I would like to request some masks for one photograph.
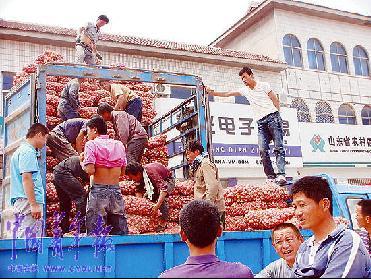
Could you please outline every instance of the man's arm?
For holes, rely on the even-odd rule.
[[[278,110],[280,110],[280,102],[276,95],[273,91],[270,91],[268,94],[268,95],[272,101],[274,105],[277,109]]]
[[[228,92],[216,92],[213,90],[207,87],[206,86],[206,91],[209,95],[213,96],[224,97],[237,96],[241,96],[243,95],[239,92],[236,91],[232,92],[234,91]]]
[[[89,175],[94,175],[95,173],[95,165],[93,164],[88,164],[83,167],[83,168],[85,172]]]
[[[34,189],[34,184],[32,178],[32,173],[24,172],[26,173],[22,173],[22,181],[25,193],[30,204],[31,208],[31,214],[34,219],[40,219],[41,217],[41,209],[40,205],[36,203],[36,201]]]
[[[167,195],[167,192],[165,191],[160,191],[160,194],[158,200],[153,209],[154,212],[156,213],[159,208],[160,208],[164,201]]]
[[[206,185],[206,200],[213,202],[215,202],[218,192],[220,184],[219,180],[218,182],[216,171],[212,166],[210,162],[208,162],[201,165],[201,169],[203,173],[204,179],[204,181]]]
[[[83,141],[85,136],[85,132],[82,128],[76,138],[76,151],[80,154],[83,150]]]
[[[125,110],[127,106],[127,94],[122,94],[117,97],[117,101],[114,109],[117,111],[121,110]]]

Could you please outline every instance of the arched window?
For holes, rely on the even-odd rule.
[[[330,47],[330,54],[332,67],[332,71],[335,72],[348,73],[348,68],[347,55],[345,49],[341,44],[337,42],[333,42]]]
[[[334,123],[334,118],[331,107],[327,102],[323,101],[318,101],[320,102],[317,102],[315,107],[316,115],[316,122],[319,123]]]
[[[364,107],[361,112],[361,116],[363,125],[371,125],[371,106],[367,105],[365,106]]]
[[[290,106],[290,108],[296,108],[297,110],[297,118],[299,122],[311,122],[311,119],[309,109],[307,105],[303,99],[301,98],[294,98]]]
[[[365,76],[369,76],[369,59],[367,54],[364,48],[360,46],[356,46],[353,50],[353,60],[355,69],[355,73],[356,75]]]
[[[339,107],[338,112],[339,124],[345,124],[356,125],[356,119],[355,112],[352,106],[348,104],[343,104]]]
[[[301,46],[299,41],[294,35],[288,34],[284,36],[283,41],[283,48],[285,59],[287,64],[291,66],[302,67],[302,59]]]
[[[308,40],[307,45],[307,49],[309,68],[312,69],[316,69],[324,71],[325,69],[325,61],[324,52],[323,48],[321,44],[318,39],[312,38]]]

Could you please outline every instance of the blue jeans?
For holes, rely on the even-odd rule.
[[[98,216],[103,217],[104,225],[108,225],[113,226],[109,234],[114,235],[124,235],[128,233],[127,219],[126,218],[124,208],[124,201],[120,189],[119,185],[109,185],[93,184],[89,194],[87,205],[86,221],[86,225],[88,236],[95,232]]]
[[[142,101],[139,97],[137,98],[132,99],[134,100],[129,101],[125,110],[128,114],[133,115],[140,123],[142,119]]]
[[[283,145],[283,129],[282,120],[280,116],[279,112],[268,114],[268,115],[257,121],[258,127],[258,141],[260,156],[262,160],[264,171],[268,179],[272,179],[276,178],[276,174],[275,174],[269,154],[269,144],[273,139],[274,145],[274,151],[276,158],[276,162],[278,171],[277,175],[285,175],[285,151]]]

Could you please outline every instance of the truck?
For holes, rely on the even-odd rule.
[[[84,237],[77,239],[71,237],[57,238],[48,237],[25,239],[0,239],[0,277],[29,277],[46,278],[61,277],[72,278],[97,277],[101,278],[126,277],[156,277],[163,271],[184,262],[189,254],[187,247],[177,234],[147,234],[143,235],[110,236],[105,238]],[[66,64],[49,64],[40,66],[36,75],[31,75],[29,79],[10,91],[4,98],[4,181],[1,189],[0,202],[2,211],[7,208],[9,197],[9,159],[23,139],[29,126],[34,122],[46,123],[46,76],[59,76],[148,82],[156,84],[173,84],[192,87],[192,96],[178,104],[172,109],[156,119],[148,129],[149,135],[168,134],[167,142],[169,149],[170,165],[177,176],[186,176],[187,168],[184,151],[184,146],[190,137],[199,140],[212,158],[212,139],[210,131],[208,102],[201,79],[196,76],[172,73],[147,71],[135,69],[119,69],[107,67],[94,67]],[[236,232],[224,232],[217,242],[217,254],[220,259],[247,264],[255,274],[278,257],[271,244],[271,233],[267,230],[260,231]],[[329,181],[333,194],[334,216],[341,216],[347,219],[351,228],[357,228],[354,213],[355,204],[361,199],[369,199],[371,195],[371,187],[336,184],[333,178],[325,174],[319,174]],[[45,183],[46,176],[46,153],[45,148],[41,152],[40,165]],[[1,222],[2,236],[7,228],[6,222]],[[312,234],[308,231],[303,231],[303,236],[308,237]],[[187,123],[194,123],[189,127]]]

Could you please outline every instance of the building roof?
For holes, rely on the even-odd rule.
[[[164,49],[175,50],[197,53],[230,57],[235,58],[240,58],[280,64],[285,64],[282,61],[273,59],[267,56],[240,51],[209,46],[198,45],[167,41],[151,39],[115,34],[102,33],[100,39],[101,41],[105,41],[118,43],[127,44]],[[76,36],[76,30],[68,28],[42,25],[30,23],[25,23],[0,19],[0,28],[10,29],[24,31],[50,34],[74,37]]]
[[[212,42],[208,45],[211,46],[223,47],[226,45],[249,27],[263,19],[263,17],[274,9],[281,9],[290,11],[294,11],[301,14],[306,14],[312,16],[316,16],[324,18],[368,26],[371,26],[371,17],[355,13],[349,12],[314,4],[305,2],[289,0],[263,0],[260,4],[253,7],[243,17],[227,30]]]

